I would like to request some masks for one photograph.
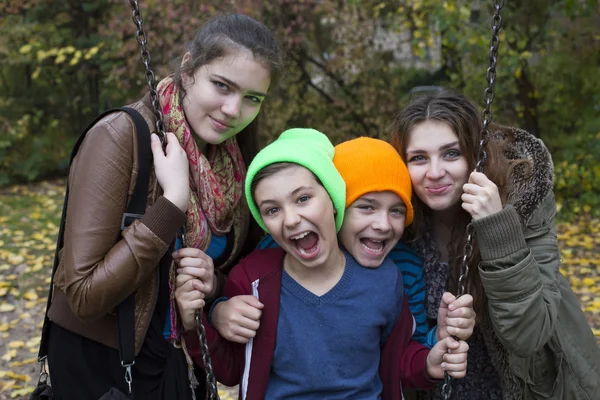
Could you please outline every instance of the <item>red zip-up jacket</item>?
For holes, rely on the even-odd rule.
[[[208,323],[204,313],[204,322],[213,369],[217,380],[228,386],[240,385],[239,398],[243,400],[263,400],[266,392],[275,348],[280,299],[282,271],[285,252],[279,248],[256,250],[244,259],[231,271],[224,290],[224,296],[229,298],[239,295],[255,295],[264,305],[259,328],[254,338],[246,345],[231,342],[224,339]],[[388,339],[381,350],[379,372],[383,387],[382,400],[402,400],[402,386],[427,389],[432,387],[437,381],[429,377],[426,368],[426,359],[430,349],[411,339],[414,321],[404,295],[401,313]],[[183,333],[190,355],[199,366],[203,366],[199,341],[195,330]]]

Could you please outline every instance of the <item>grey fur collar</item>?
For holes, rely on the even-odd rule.
[[[529,163],[517,165],[510,176],[507,202],[514,206],[522,221],[526,224],[549,192],[553,190],[554,176],[553,163],[550,153],[542,141],[522,129],[511,127],[502,127],[498,127],[490,132],[490,139],[501,141],[505,145],[504,153],[505,157],[510,160],[524,159],[529,161]]]

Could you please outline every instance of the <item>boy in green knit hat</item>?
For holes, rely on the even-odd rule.
[[[273,236],[281,248],[256,250],[231,271],[224,292],[227,297],[250,294],[260,300],[263,307],[256,335],[245,346],[225,340],[206,323],[207,335],[216,379],[227,385],[240,385],[240,398],[256,399],[301,398],[305,399],[368,398],[400,399],[398,379],[410,386],[427,388],[443,377],[445,370],[459,377],[465,373],[467,344],[449,339],[440,342],[432,351],[410,339],[413,321],[402,288],[402,276],[393,263],[383,263],[379,268],[364,268],[348,253],[340,248],[336,235],[343,223],[346,198],[345,183],[333,163],[334,148],[325,135],[311,129],[293,129],[285,132],[274,142],[259,153],[249,167],[246,179],[246,197],[252,214],[259,224]],[[190,354],[198,364],[202,365],[199,342],[194,330],[187,330],[184,335]],[[185,316],[187,290],[178,287],[176,294],[179,306]]]

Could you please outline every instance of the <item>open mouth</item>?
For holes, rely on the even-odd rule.
[[[388,240],[384,239],[361,238],[360,240],[362,249],[368,254],[375,256],[379,256],[383,254],[386,247]]]
[[[319,236],[315,232],[309,231],[305,231],[289,238],[296,252],[302,259],[309,260],[317,256],[319,252]]]

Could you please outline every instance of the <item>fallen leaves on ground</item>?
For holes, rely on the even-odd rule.
[[[21,185],[0,189],[0,399],[26,399],[35,386],[39,371],[37,356],[41,326],[43,319],[64,195],[65,180],[56,180],[26,186]],[[595,334],[600,339],[600,220],[584,216],[567,223],[557,223],[557,230],[562,256],[561,272],[570,282],[573,289],[581,300],[583,308]],[[232,388],[220,387],[220,397],[225,400],[238,397]]]

